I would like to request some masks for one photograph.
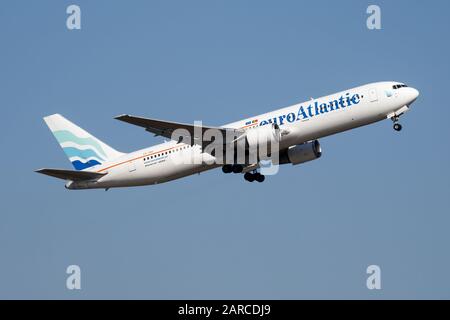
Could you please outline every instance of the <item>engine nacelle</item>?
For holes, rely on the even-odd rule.
[[[320,158],[322,154],[321,146],[318,140],[315,140],[310,142],[299,145],[292,146],[280,153],[280,164],[291,163],[294,165],[296,165],[314,160]]]
[[[256,150],[257,148],[266,147],[270,150],[271,144],[278,144],[281,138],[281,134],[280,129],[278,125],[275,124],[270,126],[268,125],[258,127],[247,131],[245,136],[246,142],[246,148]]]

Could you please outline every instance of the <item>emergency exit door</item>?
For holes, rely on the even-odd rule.
[[[128,168],[129,172],[133,172],[137,170],[136,169],[135,162],[134,161],[130,161],[128,164]]]
[[[377,90],[376,88],[372,88],[370,89],[369,90],[369,100],[370,102],[374,102],[378,101],[378,95]]]

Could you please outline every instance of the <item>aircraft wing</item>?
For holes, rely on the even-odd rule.
[[[178,129],[184,129],[185,134],[177,134],[177,138],[183,138],[190,139],[192,144],[197,144],[205,147],[205,142],[201,143],[203,134],[210,129],[216,130],[222,133],[223,141],[224,141],[227,134],[238,136],[243,134],[242,130],[226,128],[203,126],[199,126],[188,124],[152,119],[139,117],[128,115],[122,115],[115,117],[115,119],[145,128],[146,131],[153,133],[157,136],[162,136],[171,139],[174,131]],[[209,140],[206,144],[210,143]]]
[[[57,178],[65,180],[78,181],[94,180],[98,179],[108,173],[100,173],[85,171],[79,171],[59,169],[49,169],[43,168],[45,169],[40,169],[35,171],[35,172],[43,174]]]

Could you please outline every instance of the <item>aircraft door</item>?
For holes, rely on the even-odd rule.
[[[136,171],[136,166],[134,161],[130,161],[128,164],[128,170],[130,173]]]
[[[369,90],[369,98],[370,102],[374,102],[378,101],[378,95],[377,90],[376,88],[372,88],[370,89]]]

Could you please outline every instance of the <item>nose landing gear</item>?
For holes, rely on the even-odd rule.
[[[399,119],[399,117],[398,116],[394,116],[393,118],[392,116],[392,121],[394,122],[393,127],[394,130],[398,132],[402,130],[402,125],[398,123]]]

